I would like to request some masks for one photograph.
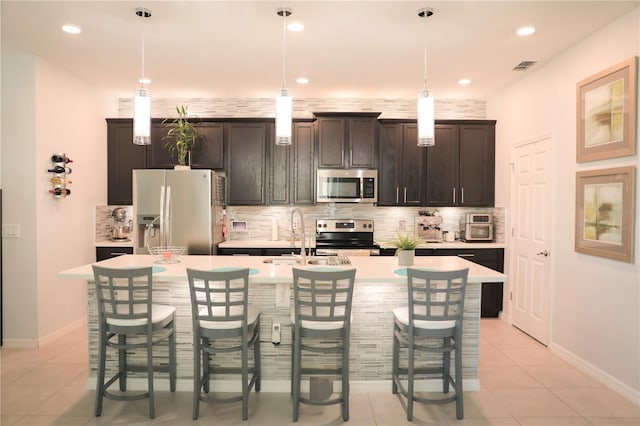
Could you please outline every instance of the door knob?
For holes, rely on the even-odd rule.
[[[550,252],[547,250],[543,250],[545,251],[538,252],[537,255],[541,255],[547,257],[549,256]]]

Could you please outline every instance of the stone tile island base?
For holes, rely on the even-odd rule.
[[[407,304],[406,282],[378,283],[356,282],[353,299],[350,357],[350,379],[352,391],[391,391],[392,340],[393,324],[392,308]],[[262,283],[251,280],[249,293],[250,303],[255,304],[261,312],[261,340],[262,392],[289,392],[291,368],[291,333],[290,310],[293,305],[291,283]],[[188,285],[187,281],[164,282],[154,282],[154,303],[174,305],[177,309],[176,319],[178,362],[178,377],[177,390],[182,391],[193,391],[193,352],[191,311]],[[463,331],[463,367],[464,387],[466,391],[479,390],[477,366],[478,360],[479,333],[480,283],[469,282],[466,294]],[[94,389],[97,373],[98,336],[97,313],[94,285],[90,280],[88,287],[89,351],[90,374],[88,386]],[[213,380],[212,391],[240,391],[239,381],[224,375],[222,380]],[[131,374],[128,379],[128,390],[146,389],[146,376]],[[156,372],[155,387],[159,390],[168,390],[168,376]],[[273,323],[281,323],[281,343],[275,346],[271,341]],[[116,356],[114,351],[108,351],[107,373],[114,373],[116,366]],[[419,390],[441,390],[441,382],[434,380],[422,385]],[[156,362],[167,363],[166,348],[161,348],[154,354]],[[131,363],[136,363],[137,358],[143,363],[147,359],[143,350],[129,357]],[[307,365],[313,365],[314,354],[310,354],[302,361]],[[330,364],[325,354],[315,365]],[[303,392],[308,392],[309,382],[303,383]],[[334,389],[339,389],[339,380],[334,380]],[[222,362],[228,365],[228,358]]]

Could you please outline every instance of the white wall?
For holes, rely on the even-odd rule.
[[[497,205],[509,206],[509,155],[514,144],[548,133],[553,135],[555,172],[554,207],[552,229],[554,239],[552,243],[553,269],[551,303],[551,349],[576,365],[594,374],[627,396],[637,400],[640,392],[640,249],[638,205],[636,201],[635,263],[625,263],[576,253],[574,249],[575,171],[633,164],[638,165],[638,156],[581,164],[576,164],[576,82],[635,55],[640,55],[640,7],[565,52],[550,63],[531,69],[531,75],[488,100],[487,117],[497,120]],[[640,191],[636,178],[636,200]]]
[[[2,151],[3,224],[20,224],[20,238],[3,238],[3,335],[5,342],[9,339],[19,339],[23,341],[31,341],[37,338],[38,333],[37,320],[37,289],[35,285],[37,277],[36,245],[35,168],[35,119],[35,57],[23,55],[3,55],[2,64]]]
[[[106,109],[103,97],[82,81],[42,60],[29,55],[3,55],[2,68],[2,181],[4,193],[3,222],[20,224],[22,236],[18,239],[4,239],[3,265],[4,307],[3,323],[5,346],[36,346],[65,329],[83,321],[86,315],[86,288],[82,282],[59,280],[55,277],[57,271],[93,261],[95,257],[93,239],[95,206],[106,202]],[[51,167],[50,157],[53,152],[65,152],[72,159],[71,196],[55,200],[48,192],[51,176],[46,170]]]

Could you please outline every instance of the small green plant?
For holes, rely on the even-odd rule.
[[[414,250],[416,247],[425,242],[421,238],[408,234],[408,233],[403,235],[398,233],[395,238],[388,242],[397,248],[395,255],[398,255],[398,252],[405,250]]]
[[[195,145],[197,140],[197,130],[194,126],[188,119],[188,107],[182,106],[176,106],[178,117],[170,121],[171,128],[167,132],[163,139],[166,141],[165,146],[172,153],[176,153],[179,165],[187,165],[188,156],[190,152]],[[169,121],[169,119],[165,119],[163,124]]]

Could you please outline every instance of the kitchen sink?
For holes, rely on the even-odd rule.
[[[348,265],[352,262],[345,256],[324,256],[320,257],[307,257],[307,264],[314,265],[330,265],[334,266],[339,265]],[[279,257],[273,257],[265,258],[262,262],[267,264],[282,265],[297,265],[302,264],[302,257],[284,256]]]
[[[277,265],[284,264],[302,264],[302,258],[290,256],[282,256],[278,257],[273,257],[264,259],[262,262],[265,263]]]

